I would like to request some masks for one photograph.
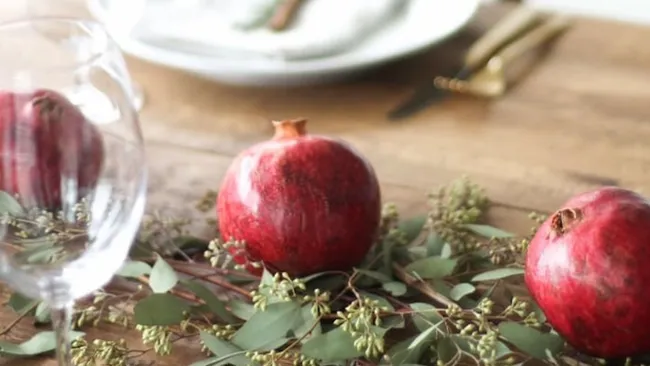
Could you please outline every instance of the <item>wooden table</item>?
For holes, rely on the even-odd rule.
[[[500,100],[487,101],[457,96],[401,123],[387,123],[384,112],[410,93],[415,82],[444,71],[458,57],[459,53],[503,12],[501,7],[491,6],[481,10],[470,27],[431,52],[383,67],[355,81],[343,84],[295,89],[256,89],[222,86],[173,70],[130,59],[129,64],[134,79],[144,86],[147,102],[141,118],[150,158],[151,178],[150,207],[196,199],[208,188],[217,188],[227,165],[241,149],[272,134],[269,120],[302,116],[310,118],[310,132],[337,136],[352,143],[373,162],[381,181],[384,199],[397,203],[405,214],[424,210],[424,195],[432,188],[464,175],[484,186],[497,205],[489,211],[490,222],[524,234],[530,227],[525,214],[531,210],[552,211],[572,194],[604,185],[619,185],[650,194],[650,68],[649,28],[603,21],[580,19],[533,72]],[[191,344],[177,349],[177,356],[158,360],[157,365],[184,365],[202,357]],[[51,360],[26,361],[3,359],[0,365],[54,365]],[[28,321],[24,321],[11,337],[26,337],[32,330]],[[90,332],[106,338],[124,335],[104,329]],[[15,315],[2,309],[0,324],[7,324]],[[126,336],[138,344],[136,332]],[[77,0],[67,0],[78,7]]]

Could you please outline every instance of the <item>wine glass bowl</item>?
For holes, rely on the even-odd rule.
[[[74,301],[91,293],[106,284],[119,269],[128,254],[144,211],[146,180],[145,154],[137,116],[132,101],[132,87],[122,54],[100,23],[76,19],[42,17],[0,24],[0,278],[12,288],[32,298],[42,300],[53,309],[53,323],[59,335],[59,363],[69,364],[66,334]]]
[[[130,33],[144,15],[145,7],[148,0],[131,0],[123,1],[109,2],[106,16],[103,16],[100,22],[103,26],[113,38],[118,38],[125,34]],[[69,4],[61,4],[60,2],[48,0],[24,0],[26,12],[31,18],[76,16],[83,12],[90,4],[86,5],[84,0],[76,4],[72,4],[78,2],[69,2]],[[145,93],[141,85],[134,83],[129,91],[131,95],[130,99],[136,111],[140,111],[143,107],[146,98]]]

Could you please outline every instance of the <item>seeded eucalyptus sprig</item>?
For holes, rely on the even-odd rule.
[[[137,347],[121,339],[89,339],[79,332],[74,334],[73,352],[76,366],[100,365],[123,366],[145,360],[150,355],[173,356],[179,340],[190,340],[198,346],[195,353],[207,358],[192,366],[225,364],[266,366],[279,365],[508,365],[523,364],[556,365],[575,364],[575,358],[594,365],[597,361],[570,352],[560,337],[552,331],[543,314],[529,298],[522,283],[523,259],[530,235],[519,236],[486,224],[482,221],[489,204],[485,191],[465,178],[461,179],[428,195],[430,210],[424,215],[404,219],[393,204],[384,206],[380,238],[362,265],[349,271],[319,273],[303,278],[292,278],[287,274],[264,271],[261,277],[254,276],[234,264],[230,253],[245,250],[246,243],[231,237],[228,241],[193,236],[190,228],[204,218],[190,219],[150,213],[142,225],[132,257],[117,275],[134,285],[126,288],[111,284],[77,307],[75,318],[77,332],[93,327],[119,326],[132,333],[139,333],[143,344]],[[39,227],[63,238],[74,233],[60,229],[56,216],[35,212],[30,214],[11,196],[0,193],[0,209],[10,213],[4,220],[27,233]],[[7,341],[0,341],[0,355],[8,357],[28,357],[52,351],[52,332],[42,332],[35,335],[31,347],[17,347]],[[17,319],[29,317],[39,324],[48,324],[47,309],[38,302],[13,293],[7,305],[18,314]],[[212,211],[216,192],[208,192],[196,206],[197,216]],[[541,222],[539,216],[532,216],[534,226]],[[11,325],[0,333],[7,334],[13,330]],[[250,263],[261,268],[263,263]]]

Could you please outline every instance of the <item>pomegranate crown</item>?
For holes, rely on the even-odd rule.
[[[550,236],[555,237],[561,236],[572,229],[572,228],[582,220],[583,214],[581,209],[575,208],[565,208],[555,213],[551,218],[551,222],[550,227],[551,231]]]
[[[275,133],[272,139],[277,139],[296,138],[307,134],[306,125],[308,120],[305,118],[294,118],[294,119],[275,121],[271,121],[275,129]]]

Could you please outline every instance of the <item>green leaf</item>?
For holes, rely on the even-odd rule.
[[[363,269],[361,269],[355,268],[355,271],[361,275],[371,278],[380,282],[381,283],[389,282],[393,280],[392,279],[391,277],[381,272]]]
[[[260,282],[261,285],[266,285],[259,289],[259,293],[266,295],[268,300],[267,303],[269,304],[281,302],[285,301],[276,295],[270,293],[270,288],[273,288],[274,279],[274,275],[272,274],[265,268],[261,277]]]
[[[440,257],[444,259],[450,258],[452,254],[452,249],[450,244],[446,243],[443,246],[442,251],[441,249]]]
[[[437,343],[436,347],[436,351],[438,355],[439,360],[444,363],[448,363],[455,357],[458,352],[458,348],[454,342],[450,337],[445,337],[440,339]]]
[[[383,318],[382,320],[381,327],[388,329],[403,329],[405,326],[405,322],[404,315],[399,314],[401,315],[391,315]]]
[[[457,264],[457,260],[449,258],[445,259],[438,256],[433,256],[431,257],[425,258],[411,263],[405,268],[407,272],[416,274],[423,279],[436,279],[445,277],[452,274]]]
[[[296,324],[296,326],[291,330],[295,338],[299,339],[303,338],[302,343],[306,342],[309,339],[314,336],[318,335],[322,333],[322,328],[320,323],[317,319],[311,312],[312,306],[311,304],[307,304],[302,306],[301,310],[301,314],[302,320]],[[312,333],[306,337],[305,335],[310,332]]]
[[[416,363],[420,361],[424,353],[427,349],[427,344],[423,343],[416,347],[411,349],[408,348],[417,336],[412,336],[396,344],[388,350],[387,354],[390,360],[390,365],[395,366],[404,366]]]
[[[207,342],[210,342],[211,350],[213,349],[223,351],[217,354],[225,354],[222,356],[214,357],[191,364],[191,366],[245,366],[258,366],[260,363],[248,360],[245,355],[250,351],[242,350],[228,342],[219,339],[207,333],[201,332],[201,337],[207,348]],[[289,340],[287,338],[281,343],[276,342],[276,345],[270,345],[265,349],[275,349],[280,347]],[[209,337],[215,338],[211,340]]]
[[[265,268],[264,267],[263,273],[260,280],[260,284],[269,286],[273,284],[274,282],[274,276]]]
[[[450,297],[455,301],[457,301],[466,296],[473,293],[476,289],[474,286],[468,283],[461,283],[456,285],[451,289],[450,293]]]
[[[51,317],[51,310],[49,306],[44,302],[40,302],[37,307],[36,307],[34,316],[36,321],[36,323],[41,324],[49,323],[51,320],[50,315]]]
[[[320,273],[315,273],[302,278],[302,280],[305,284],[309,283],[309,282],[322,277],[331,275],[331,273],[329,272],[318,272]]]
[[[64,248],[60,246],[53,247],[51,242],[50,244],[45,244],[41,246],[35,246],[18,253],[14,257],[17,262],[22,262],[32,264],[36,264],[51,263],[56,257],[64,252]]]
[[[206,362],[202,361],[192,364],[192,366],[205,365],[205,366],[222,364],[223,365],[231,364],[235,366],[246,366],[251,364],[251,360],[243,355],[244,350],[229,342],[220,339],[206,332],[200,331],[200,337],[205,345],[214,355],[218,356],[218,359],[224,359],[220,362],[217,362],[217,358],[206,360],[212,362]]]
[[[290,330],[295,329],[303,319],[302,318],[299,303],[292,302],[281,302],[269,304],[265,310],[254,314],[234,335],[231,342],[241,348],[247,350],[260,349],[264,346],[279,339],[285,338]]]
[[[491,271],[484,272],[473,277],[471,281],[473,282],[490,281],[497,280],[512,276],[524,274],[524,269],[518,268],[498,268],[500,269],[489,270]]]
[[[402,221],[397,225],[397,229],[403,232],[407,243],[410,243],[417,238],[420,234],[425,224],[427,219],[426,215],[424,215],[415,217]]]
[[[409,262],[429,257],[430,256],[427,251],[427,248],[423,246],[410,246],[405,250],[408,255],[403,257],[407,259],[408,263]],[[403,250],[405,248],[399,248],[399,249]]]
[[[256,349],[259,351],[266,351],[277,350],[277,349],[282,347],[288,343],[293,338],[285,337],[284,338],[274,339],[276,340],[271,340],[267,342],[261,346]]]
[[[429,281],[429,285],[437,292],[442,295],[449,298],[450,297],[451,287],[449,284],[441,279],[434,279]]]
[[[536,315],[538,320],[542,323],[546,322],[546,316],[537,303],[533,303],[532,305],[533,309],[533,313],[534,311]]]
[[[427,256],[438,256],[442,254],[443,246],[445,245],[445,241],[435,232],[431,231],[427,237],[425,244],[427,251]]]
[[[123,265],[117,273],[117,275],[124,277],[131,278],[137,278],[146,275],[150,275],[152,271],[151,266],[145,262],[139,261],[127,260]]]
[[[460,350],[465,352],[471,354],[475,351],[475,347],[478,342],[469,336],[462,336],[454,334],[448,336],[456,346]]]
[[[385,239],[380,242],[381,255],[382,263],[382,269],[386,274],[391,273],[392,265],[394,258],[393,253],[394,255],[394,248],[396,244],[394,240],[389,240],[389,235]],[[372,264],[368,264],[369,266]]]
[[[7,214],[13,216],[20,216],[26,213],[22,205],[13,196],[6,192],[0,190],[0,214]]]
[[[255,277],[244,275],[246,274],[232,273],[227,275],[223,276],[227,281],[231,283],[236,285],[247,284],[258,281]]]
[[[503,357],[508,356],[513,354],[513,352],[507,345],[500,341],[498,341],[496,345],[496,359],[499,359]]]
[[[239,318],[243,320],[249,320],[257,311],[254,306],[250,304],[237,299],[233,299],[228,302],[228,306],[232,314]]]
[[[326,362],[332,362],[348,360],[362,356],[363,352],[356,349],[353,344],[354,340],[350,334],[346,332],[341,328],[338,327],[330,331],[313,337],[302,345],[301,353],[305,356]]]
[[[493,282],[491,286],[487,290],[482,293],[480,297],[478,302],[482,301],[485,299],[490,299],[497,288],[499,284],[499,282]]]
[[[17,313],[21,313],[29,308],[35,307],[39,300],[34,300],[19,293],[15,291],[10,297],[7,304],[13,311]]]
[[[404,295],[407,291],[407,287],[404,283],[396,281],[392,281],[394,282],[387,282],[382,285],[382,288],[393,296],[399,297],[400,296]]]
[[[165,293],[172,289],[177,284],[179,280],[177,275],[173,268],[159,255],[151,271],[149,280],[149,284],[152,290],[156,293]]]
[[[468,230],[478,235],[488,238],[507,238],[514,237],[515,235],[497,228],[489,225],[473,224],[464,224],[463,227]]]
[[[564,341],[559,335],[551,333],[543,333],[535,329],[513,322],[501,322],[498,327],[500,334],[504,339],[512,344],[521,351],[531,356],[540,360],[547,360],[547,350],[553,355],[558,354],[564,348]]]
[[[5,341],[0,341],[0,354],[8,356],[21,357],[33,356],[38,355],[55,350],[56,346],[56,337],[54,332],[50,331],[45,331],[37,334],[25,342],[19,344],[15,344]],[[70,334],[70,338],[74,340],[84,335],[84,333],[82,332],[71,331]]]
[[[199,282],[188,280],[181,281],[181,283],[198,297],[203,300],[211,312],[218,316],[221,320],[231,323],[237,322],[235,318],[226,308],[225,304],[210,290]]]
[[[189,311],[191,308],[189,304],[171,294],[165,293],[155,293],[139,301],[134,308],[134,319],[137,324],[150,326],[161,325],[175,325],[180,323],[184,318],[184,313]]]
[[[419,236],[426,221],[426,216],[418,216],[398,223],[397,230],[404,235],[404,241],[409,244]],[[394,256],[399,256],[399,254],[404,248],[396,245],[398,244],[396,240],[390,240],[391,236],[389,235],[381,243],[382,270],[387,274],[391,273],[392,269],[392,264],[394,261]]]
[[[347,277],[340,273],[331,274],[331,273],[325,276],[319,276],[310,280],[307,284],[306,292],[312,292],[316,289],[323,291],[329,291],[332,293],[338,292],[345,287],[347,281]]]
[[[443,319],[437,311],[435,307],[430,304],[426,303],[415,302],[410,304],[411,309],[417,312],[411,315],[414,323],[420,331],[424,331],[436,324],[439,324]]]
[[[435,337],[435,333],[437,332],[439,324],[431,326],[427,329],[416,336],[414,340],[409,345],[407,349],[412,350],[417,348],[423,345],[429,345],[430,341]]]
[[[30,249],[44,247],[50,247],[57,241],[50,236],[42,236],[35,238],[26,238],[28,239],[18,238],[16,239],[16,243],[25,248]]]

